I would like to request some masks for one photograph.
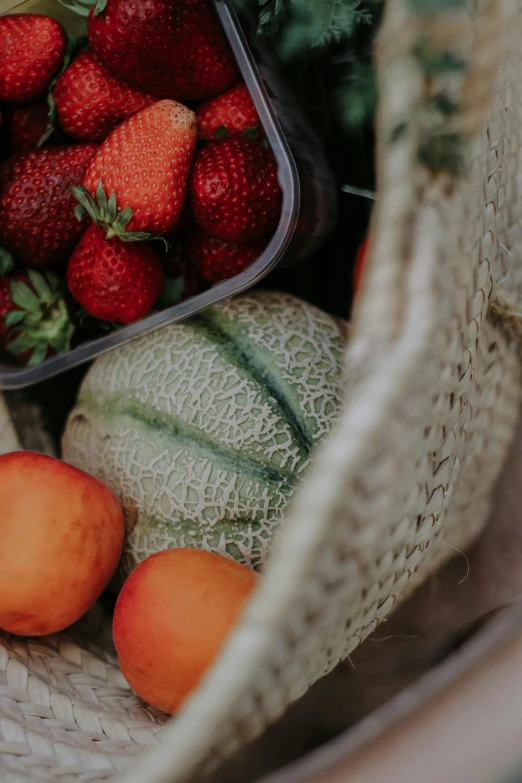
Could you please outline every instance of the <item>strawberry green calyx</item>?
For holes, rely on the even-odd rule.
[[[97,0],[94,11],[94,16],[97,16],[105,10],[107,3],[108,0]]]
[[[255,125],[242,131],[240,135],[244,138],[260,142],[265,148],[270,149],[269,145],[267,141],[263,136],[261,125]],[[223,140],[231,138],[232,134],[228,130],[225,125],[221,124],[216,130],[214,138],[216,140]]]
[[[27,271],[31,286],[20,280],[12,280],[9,287],[12,300],[17,307],[6,314],[5,324],[9,331],[8,351],[18,358],[27,352],[33,351],[27,365],[33,366],[42,363],[47,356],[49,349],[57,353],[70,350],[70,342],[75,330],[65,301],[60,291],[58,279],[54,274],[48,272],[44,275],[32,270]]]
[[[260,141],[262,138],[262,131],[260,125],[256,125],[245,129],[242,131],[240,135],[246,138],[256,141]],[[216,130],[214,138],[218,140],[231,138],[232,135],[224,124],[221,124]]]
[[[60,5],[75,13],[80,16],[84,17],[88,17],[91,9],[97,0],[71,0],[71,2],[67,2],[64,0],[59,0]]]
[[[106,240],[116,238],[125,242],[162,240],[168,248],[168,243],[161,237],[156,237],[149,233],[137,231],[132,233],[125,230],[132,217],[133,213],[132,208],[128,207],[118,212],[115,190],[107,197],[101,178],[97,185],[95,198],[85,187],[72,187],[71,191],[79,202],[75,209],[75,215],[79,221],[86,215],[104,231]]]
[[[15,264],[14,259],[12,255],[7,249],[0,246],[0,277],[4,276],[14,269]]]

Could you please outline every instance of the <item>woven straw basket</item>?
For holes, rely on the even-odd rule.
[[[103,612],[97,608],[68,633],[38,640],[0,635],[0,779],[5,783],[105,780],[121,772],[124,783],[171,783],[195,778],[261,732],[313,683],[344,658],[391,612],[394,606],[454,551],[467,547],[485,520],[492,488],[513,435],[520,398],[519,325],[518,299],[522,294],[522,15],[514,0],[439,3],[446,11],[428,14],[429,0],[390,1],[376,48],[381,99],[378,121],[378,204],[374,215],[372,257],[355,316],[346,358],[349,382],[346,404],[334,436],[320,449],[313,467],[295,500],[256,596],[213,670],[181,713],[172,721],[135,698],[119,672]],[[0,440],[3,450],[16,448],[16,438],[4,417]]]

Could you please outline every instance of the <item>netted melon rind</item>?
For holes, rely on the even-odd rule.
[[[310,448],[331,429],[343,397],[342,353],[344,337],[335,321],[315,308],[291,296],[270,292],[257,292],[214,307],[189,321],[155,332],[97,360],[86,377],[63,439],[64,459],[107,482],[120,499],[126,514],[127,536],[121,570],[124,577],[146,556],[167,548],[182,546],[202,548],[230,556],[254,568],[263,564],[273,534],[301,474],[309,462]]]

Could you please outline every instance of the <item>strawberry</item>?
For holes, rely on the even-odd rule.
[[[163,283],[163,269],[149,243],[128,243],[115,239],[107,240],[102,229],[93,224],[88,228],[70,259],[67,271],[67,284],[74,299],[91,315],[106,321],[127,324],[148,314],[161,294]]]
[[[55,20],[46,16],[31,14],[16,14],[0,17],[0,100],[18,103],[26,103],[32,101],[45,93],[63,60],[67,45],[67,38],[64,28]]]
[[[190,188],[192,212],[195,220],[204,232],[221,239],[232,242],[245,242],[269,234],[277,225],[281,210],[281,192],[277,177],[277,164],[272,152],[256,141],[243,138],[232,138],[209,144],[201,149],[194,164]]]
[[[81,182],[86,166],[98,148],[94,144],[78,145],[73,145],[41,149],[5,162],[0,171],[0,242],[13,253],[20,263],[31,266],[40,266],[59,262],[67,256],[85,229],[75,218],[74,209],[75,199],[70,189]]]
[[[11,154],[27,152],[38,148],[40,142],[48,127],[48,107],[45,101],[39,101],[23,106],[10,106],[6,111],[7,148]]]
[[[92,51],[82,51],[58,79],[53,94],[61,126],[73,139],[103,141],[121,122],[158,100],[154,97],[132,86],[112,74]]]
[[[161,98],[170,98],[182,102],[205,100],[230,87],[238,78],[237,67],[225,36],[207,0],[141,0],[137,3],[126,0],[98,0],[89,15],[88,32],[91,45],[97,55],[114,73]]]
[[[93,214],[87,194],[75,193],[88,214],[107,230],[107,237],[116,235],[123,239],[143,239],[164,234],[173,228],[181,214],[185,202],[190,170],[196,142],[196,121],[194,113],[175,101],[163,100],[150,106],[128,119],[110,134],[88,166],[83,179],[83,187],[92,196],[101,196],[104,201]],[[110,201],[119,212],[118,216],[104,214],[105,199],[103,193],[112,195]]]
[[[233,277],[246,269],[260,256],[267,242],[261,240],[254,240],[250,243],[240,244],[229,242],[197,232],[192,234],[186,244],[188,254],[190,259],[202,277],[211,284],[215,284],[223,280]]]
[[[0,342],[7,350],[21,361],[30,365],[39,364],[51,354],[69,350],[74,328],[67,307],[59,289],[57,278],[50,273],[43,275],[35,271],[14,271],[4,276],[0,276]]]
[[[227,134],[231,136],[241,135],[246,132],[252,132],[260,126],[260,120],[249,92],[245,84],[239,84],[218,96],[200,105],[196,111],[198,127],[198,139],[211,140]]]

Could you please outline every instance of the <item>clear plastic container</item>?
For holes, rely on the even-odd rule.
[[[250,91],[266,135],[278,163],[280,184],[283,196],[281,217],[276,232],[259,258],[246,270],[181,303],[158,312],[108,334],[81,344],[70,351],[53,357],[36,367],[25,367],[0,362],[0,389],[17,389],[39,382],[88,361],[124,343],[171,323],[182,320],[215,303],[246,290],[258,282],[279,264],[288,265],[298,263],[317,249],[333,227],[336,217],[336,189],[324,153],[280,75],[271,53],[249,30],[249,20],[244,21],[244,32],[228,0],[215,0],[215,7],[238,63],[243,78]],[[0,13],[41,13],[55,16],[72,33],[79,34],[79,18],[59,5],[57,0],[0,0]]]

